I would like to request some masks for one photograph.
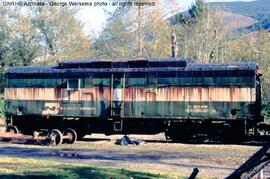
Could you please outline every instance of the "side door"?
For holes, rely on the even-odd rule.
[[[114,73],[113,75],[112,73],[111,88],[111,117],[120,117],[124,116],[124,100],[125,84],[125,74],[121,73]]]

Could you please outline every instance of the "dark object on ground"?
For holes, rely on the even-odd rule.
[[[242,178],[246,179],[251,178],[257,174],[261,170],[270,163],[270,155],[269,151],[270,147],[270,142],[269,142],[263,146],[263,147],[252,156],[243,164],[225,179],[231,179]]]
[[[120,140],[119,138],[115,143],[115,144],[125,146],[130,144],[133,145],[145,144],[145,140],[144,142],[143,140],[130,137],[129,137],[127,135],[123,136]]]
[[[194,168],[189,178],[187,179],[195,179],[198,173],[199,173],[199,169],[198,168]]]

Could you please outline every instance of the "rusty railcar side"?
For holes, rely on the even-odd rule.
[[[5,92],[8,119],[22,130],[31,131],[35,128],[57,128],[72,127],[83,133],[99,132],[104,133],[155,133],[166,131],[171,138],[179,128],[183,131],[192,128],[191,134],[206,132],[207,130],[218,131],[225,126],[236,126],[242,133],[246,133],[249,128],[253,128],[260,119],[260,82],[256,71],[258,66],[254,63],[210,64],[203,65],[197,64],[187,64],[181,59],[146,59],[135,61],[94,61],[88,60],[61,62],[57,67],[15,67],[10,69],[7,75],[7,85]],[[197,131],[201,125],[207,124],[206,131]]]

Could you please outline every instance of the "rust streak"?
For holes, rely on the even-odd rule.
[[[241,88],[237,87],[225,88],[180,88],[175,87],[173,88],[161,88],[155,89],[147,88],[149,89],[141,88],[125,88],[124,100],[127,101],[193,101],[234,101],[232,102],[241,101],[255,101],[255,88]],[[78,101],[91,101],[96,100],[111,101],[111,88],[91,88],[69,91],[67,89],[55,88],[5,88],[5,98],[13,100],[50,100],[63,101],[67,100]]]

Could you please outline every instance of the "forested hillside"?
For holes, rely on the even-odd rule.
[[[270,1],[268,0],[254,0],[256,1],[244,2],[239,1],[233,2],[215,2],[209,3],[211,8],[218,9],[225,11],[231,12],[253,18],[259,21],[255,24],[239,30],[241,30],[256,31],[262,29],[270,30]]]
[[[254,0],[256,1],[245,2],[241,1],[229,2],[213,2],[209,3],[211,7],[216,8],[223,9],[221,10],[232,12],[243,15],[247,16],[260,20],[270,16],[270,10],[269,12],[270,6],[270,1],[268,0]]]

